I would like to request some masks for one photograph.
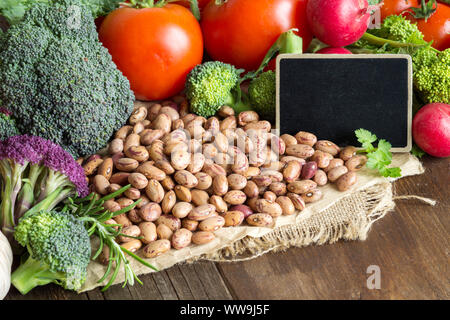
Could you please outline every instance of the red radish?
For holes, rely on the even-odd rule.
[[[344,48],[340,47],[336,48],[332,47],[328,47],[321,49],[316,52],[318,54],[352,54],[352,52]]]
[[[425,106],[418,111],[413,120],[412,131],[414,140],[421,149],[430,155],[436,157],[450,157],[450,105],[442,103],[433,103]]]
[[[307,17],[310,28],[315,36],[321,41],[332,47],[342,47],[353,43],[360,39],[367,29],[370,21],[370,13],[374,8],[368,4],[368,0],[309,0],[307,6]]]

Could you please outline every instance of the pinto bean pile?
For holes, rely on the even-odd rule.
[[[144,257],[153,258],[173,248],[179,250],[191,244],[204,244],[215,240],[214,232],[223,227],[232,227],[244,224],[260,227],[272,227],[277,216],[290,215],[303,210],[307,204],[320,200],[324,196],[320,187],[330,182],[340,191],[348,190],[357,180],[356,172],[366,164],[367,158],[356,153],[356,148],[350,146],[342,149],[332,142],[318,139],[314,134],[300,131],[294,136],[285,134],[280,137],[272,132],[270,122],[260,119],[257,113],[248,111],[235,115],[233,109],[226,106],[222,107],[216,116],[208,119],[189,113],[187,101],[180,95],[172,100],[159,103],[137,103],[127,125],[118,130],[108,149],[107,155],[97,155],[78,160],[83,166],[93,192],[103,196],[112,193],[129,184],[133,186],[120,197],[106,202],[104,207],[113,213],[141,199],[140,203],[128,213],[114,217],[109,223],[123,225],[123,234],[134,237],[119,236],[117,240],[123,246],[133,252],[142,248]],[[107,260],[108,255],[106,247],[102,259]]]

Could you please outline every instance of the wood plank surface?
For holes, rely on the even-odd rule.
[[[432,198],[438,201],[436,206],[432,207],[416,200],[398,200],[396,209],[381,220],[375,223],[366,241],[339,242],[333,245],[313,246],[302,248],[291,248],[283,252],[267,254],[251,261],[232,263],[221,263],[201,262],[190,265],[179,265],[159,273],[142,276],[143,286],[137,285],[123,288],[119,285],[111,287],[108,291],[102,292],[98,289],[79,295],[63,290],[55,285],[37,288],[24,297],[13,288],[6,299],[53,299],[70,300],[75,299],[106,300],[128,299],[132,300],[217,299],[450,299],[450,290],[449,253],[450,201],[449,176],[450,159],[432,159],[428,157],[423,160],[427,171],[424,175],[404,178],[394,184],[394,189],[397,195],[415,195]],[[367,268],[372,265],[379,266],[381,273],[381,289],[367,289]]]

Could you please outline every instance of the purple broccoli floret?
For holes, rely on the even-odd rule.
[[[76,195],[83,197],[87,195],[89,191],[83,168],[74,160],[72,156],[58,145],[48,140],[35,136],[21,135],[8,138],[0,142],[0,174],[2,179],[0,184],[2,188],[1,193],[0,220],[2,231],[8,236],[13,230],[19,219],[25,214],[31,214],[43,210],[50,210],[67,198]]]

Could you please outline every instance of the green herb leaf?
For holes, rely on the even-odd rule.
[[[372,144],[377,141],[377,136],[369,131],[364,129],[359,129],[354,132],[358,140],[362,145],[362,147],[367,154],[368,160],[366,164],[367,167],[374,170],[378,170],[381,175],[385,177],[401,177],[401,168],[388,168],[392,161],[392,153],[389,151],[392,147],[391,143],[383,139],[380,139],[376,149]]]
[[[377,136],[373,134],[369,131],[364,129],[359,129],[355,131],[356,136],[358,140],[362,145],[362,147],[367,151],[365,152],[370,152],[374,150],[375,149],[372,144],[374,142],[377,140]]]
[[[415,144],[414,144],[412,148],[411,153],[412,154],[417,157],[419,158],[423,157],[426,153]]]

